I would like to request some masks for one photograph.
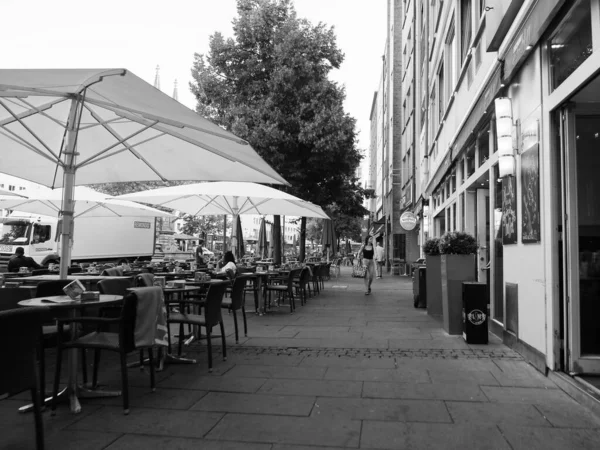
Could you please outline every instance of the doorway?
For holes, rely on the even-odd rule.
[[[559,180],[561,185],[559,238],[558,254],[559,260],[559,285],[561,289],[561,309],[564,367],[573,374],[600,374],[600,266],[600,178],[597,173],[600,166],[600,76],[560,109],[557,114],[559,133]]]

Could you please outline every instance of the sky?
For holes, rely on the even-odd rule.
[[[87,0],[1,0],[3,22],[0,31],[0,68],[125,68],[153,85],[157,66],[160,66],[160,89],[172,96],[175,78],[178,80],[178,100],[191,109],[195,109],[195,100],[189,90],[190,74],[195,53],[208,53],[209,36],[218,31],[226,37],[233,37],[231,21],[237,14],[235,0],[171,0],[164,2],[141,0],[103,0],[99,2]],[[345,60],[340,69],[332,72],[331,79],[346,86],[345,111],[356,119],[360,149],[367,150],[369,143],[369,116],[373,95],[379,84],[386,36],[386,0],[295,0],[295,7],[299,17],[305,17],[314,24],[321,22],[335,27],[338,47],[345,53]]]

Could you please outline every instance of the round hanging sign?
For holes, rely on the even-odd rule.
[[[400,223],[401,227],[407,231],[411,231],[412,230],[416,227],[417,223],[417,218],[414,213],[413,213],[409,211],[405,211],[400,217]]]

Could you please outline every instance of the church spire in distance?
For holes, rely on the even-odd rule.
[[[172,98],[178,101],[178,83],[177,79],[175,79],[174,84],[174,88]]]
[[[156,74],[155,76],[154,87],[160,90],[160,67],[158,64],[156,67]]]

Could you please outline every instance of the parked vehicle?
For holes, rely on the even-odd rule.
[[[88,262],[111,262],[118,263],[151,260],[155,246],[155,219],[146,217],[80,217],[75,220],[73,244],[71,254],[71,263]],[[60,246],[60,221],[53,217],[14,212],[8,217],[0,218],[1,229],[0,234],[0,271],[6,271],[8,261],[15,251],[15,247],[24,247],[25,255],[32,257],[38,264],[45,265],[59,262]]]

